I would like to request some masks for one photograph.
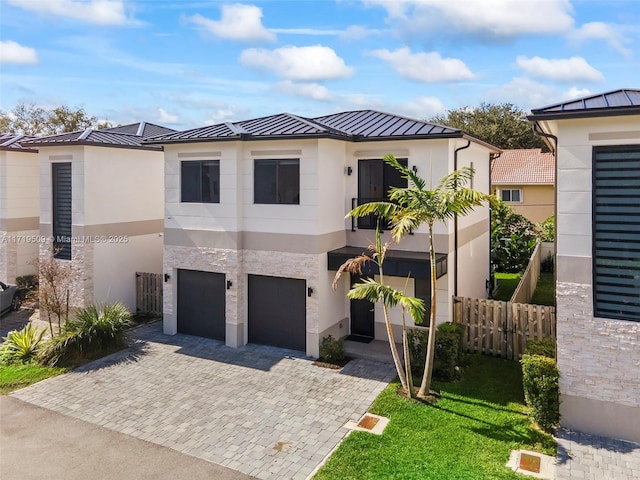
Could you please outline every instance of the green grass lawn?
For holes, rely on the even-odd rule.
[[[529,303],[533,304],[555,306],[555,279],[553,273],[542,273],[536,287],[533,297]]]
[[[50,367],[45,367],[34,364],[18,364],[14,365],[0,365],[0,394],[7,394],[13,391],[27,386],[45,379],[51,377],[61,374],[68,370],[64,368]]]
[[[498,283],[498,287],[496,291],[493,295],[493,299],[504,301],[509,301],[514,292],[517,287],[521,277],[521,273],[495,273],[495,277]]]
[[[390,418],[390,422],[382,436],[355,431],[344,441],[314,478],[318,480],[376,479],[433,480],[520,479],[524,478],[505,466],[511,450],[523,448],[555,455],[556,445],[552,437],[532,428],[524,406],[520,366],[515,362],[473,354],[462,381],[454,383],[435,383],[434,387],[441,391],[442,398],[433,406],[399,397],[395,392],[399,384],[391,383],[375,401],[370,412]]]

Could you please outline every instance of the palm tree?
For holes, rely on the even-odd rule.
[[[430,283],[431,287],[429,333],[424,373],[418,395],[422,397],[429,393],[432,375],[435,346],[436,314],[436,265],[433,241],[433,225],[439,221],[443,222],[471,212],[475,206],[480,206],[490,196],[465,186],[474,176],[474,169],[467,167],[454,171],[441,179],[436,187],[431,189],[426,189],[426,181],[409,168],[402,165],[394,156],[389,154],[384,156],[384,160],[403,174],[410,184],[406,187],[391,187],[389,194],[390,202],[372,202],[356,207],[349,215],[360,217],[373,214],[391,221],[393,239],[399,242],[403,236],[415,230],[425,222],[428,227],[428,233],[430,264]]]
[[[365,253],[344,262],[337,271],[332,285],[335,290],[343,272],[352,273],[362,275],[362,267],[369,262],[373,262],[378,266],[379,274],[379,281],[369,278],[353,285],[347,295],[348,299],[365,299],[373,303],[380,302],[382,303],[388,338],[393,359],[402,386],[410,397],[414,396],[407,339],[405,328],[405,312],[408,311],[414,321],[421,321],[425,312],[423,300],[413,297],[407,297],[404,293],[385,285],[385,280],[383,266],[389,243],[382,244],[379,224],[376,229],[376,243],[368,247],[369,255]],[[403,347],[405,363],[404,368],[400,360],[396,346],[389,316],[389,309],[399,305],[402,309],[403,317]],[[347,216],[351,215],[351,211]]]

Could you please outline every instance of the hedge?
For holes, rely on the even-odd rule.
[[[525,401],[530,408],[532,417],[544,431],[551,431],[559,422],[559,373],[554,359],[539,355],[524,354],[520,362],[522,367]]]

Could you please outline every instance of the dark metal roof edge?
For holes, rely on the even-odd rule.
[[[104,142],[76,141],[72,140],[70,141],[64,141],[53,143],[54,142],[38,143],[34,143],[31,145],[36,145],[40,147],[76,146],[89,146],[98,147],[121,148],[141,150],[162,151],[162,146],[140,145],[130,145],[116,144]]]
[[[0,146],[0,151],[16,152],[33,153],[38,153],[39,151],[38,149],[34,148],[22,147]]]
[[[640,115],[640,106],[626,106],[624,107],[607,107],[594,109],[546,112],[536,114],[535,111],[543,111],[540,109],[532,110],[532,115],[528,115],[527,118],[529,121],[550,120],[561,118],[566,119],[591,118],[596,117],[621,116],[634,115]]]

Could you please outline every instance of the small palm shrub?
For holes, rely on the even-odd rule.
[[[78,310],[73,317],[63,325],[61,334],[51,340],[43,349],[39,357],[43,363],[53,366],[68,364],[78,359],[89,357],[103,351],[124,345],[124,336],[126,331],[132,324],[132,316],[128,309],[120,303],[101,305],[94,305]]]
[[[18,331],[14,330],[9,332],[7,336],[3,338],[4,342],[0,347],[0,354],[5,362],[12,363],[17,361],[22,362],[26,362],[30,360],[35,356],[42,344],[42,340],[45,330],[38,331],[30,322],[23,329]]]

